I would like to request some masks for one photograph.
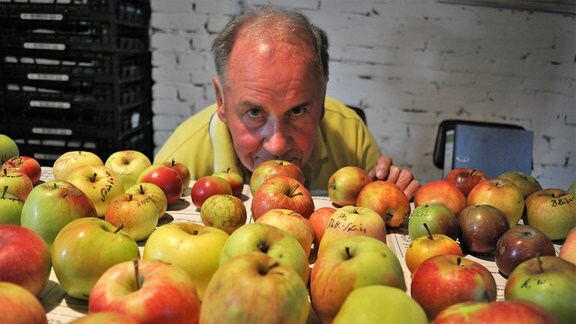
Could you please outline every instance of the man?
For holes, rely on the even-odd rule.
[[[265,160],[280,159],[295,163],[301,167],[306,177],[306,186],[313,190],[326,190],[328,179],[333,172],[346,165],[354,165],[366,169],[373,178],[395,182],[411,198],[419,185],[410,171],[394,166],[390,157],[381,156],[376,142],[363,122],[355,112],[336,100],[326,97],[326,88],[328,80],[328,47],[326,35],[299,13],[279,8],[265,7],[233,18],[218,35],[212,46],[218,76],[213,79],[217,102],[191,117],[177,128],[155,157],[155,163],[173,159],[183,163],[190,169],[193,179],[230,168],[244,175],[247,181],[253,169]]]

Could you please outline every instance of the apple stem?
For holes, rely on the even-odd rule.
[[[259,273],[261,275],[265,275],[274,268],[280,266],[280,263],[277,261],[269,265],[265,268],[260,270]]]
[[[352,257],[351,253],[350,252],[350,247],[348,246],[346,246],[345,249],[347,259],[351,259]]]
[[[95,182],[97,175],[98,174],[94,173],[92,179],[91,177],[91,182]]]
[[[460,266],[461,264],[462,258],[461,257],[457,257],[457,265]]]
[[[5,197],[6,192],[7,194],[8,187],[9,186],[4,186],[2,194],[2,198],[4,199]]]
[[[124,224],[122,224],[114,231],[114,235],[115,234],[119,232],[124,228]]]
[[[540,273],[543,273],[544,271],[542,264],[541,254],[539,253],[536,254],[538,266]]]
[[[173,157],[171,161],[171,165],[173,168],[176,164],[175,160]]]
[[[433,236],[427,224],[428,223],[424,223],[423,225],[425,228],[428,234],[428,238],[431,240],[434,240]]]
[[[141,288],[141,284],[139,274],[139,264],[138,259],[134,259],[133,262],[135,274],[136,290],[138,290]]]
[[[294,193],[300,186],[301,185],[296,185],[298,186],[295,186],[293,190],[292,189],[289,196],[292,197],[296,196],[297,195],[301,195],[301,193],[295,194]]]
[[[7,176],[7,170],[9,169],[5,168],[3,170],[4,176]]]
[[[141,183],[139,187],[140,189],[140,193],[143,194],[145,193],[143,187]]]

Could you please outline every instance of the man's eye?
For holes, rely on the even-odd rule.
[[[305,112],[306,111],[305,108],[299,107],[297,107],[290,110],[290,114],[295,117],[297,117],[303,115]]]
[[[247,111],[248,116],[253,117],[251,118],[256,118],[261,116],[262,114],[261,110],[257,108],[252,108]]]

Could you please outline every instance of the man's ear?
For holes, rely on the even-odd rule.
[[[214,88],[216,100],[217,108],[217,113],[219,118],[222,122],[226,123],[226,120],[224,112],[224,98],[222,90],[223,89],[219,79],[217,77],[213,77],[212,79],[212,83]]]

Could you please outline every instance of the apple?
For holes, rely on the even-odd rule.
[[[162,218],[166,212],[168,204],[166,196],[163,190],[155,184],[146,182],[140,182],[133,185],[125,189],[125,193],[133,195],[143,194],[148,196],[153,201],[157,208],[158,212],[158,219]]]
[[[212,176],[204,176],[195,181],[191,189],[191,198],[193,203],[197,208],[201,208],[204,202],[211,196],[219,194],[232,195],[232,189],[230,185],[226,180],[221,177],[210,175]]]
[[[212,175],[220,177],[224,179],[230,184],[232,191],[232,195],[233,195],[242,199],[242,195],[244,187],[244,180],[241,174],[234,172],[229,168],[223,171],[217,171]]]
[[[366,207],[345,206],[337,209],[330,218],[317,252],[319,258],[326,249],[337,241],[345,237],[352,236],[370,236],[386,244],[386,237],[387,231],[385,222],[380,215],[373,210]]]
[[[499,270],[504,276],[508,276],[519,264],[538,255],[545,256],[555,256],[556,254],[553,242],[542,232],[535,228],[529,225],[519,225],[510,229],[503,234],[498,241],[494,253],[495,262]]]
[[[562,189],[550,188],[535,192],[528,197],[525,202],[526,208],[526,216],[527,224],[531,225],[543,232],[552,240],[562,240],[566,238],[569,231],[576,227],[576,197]]]
[[[313,309],[323,323],[331,322],[340,309],[346,298],[355,288],[373,285],[383,285],[395,287],[406,291],[406,284],[403,271],[400,262],[392,250],[383,242],[372,237],[360,235],[342,238],[326,248],[323,254],[319,255],[312,269],[310,281],[310,293]]]
[[[293,178],[286,176],[276,176],[267,180],[260,185],[253,197],[251,206],[252,218],[256,220],[267,211],[273,209],[288,209],[296,212],[302,215],[303,217],[308,218],[314,210],[314,203],[310,193],[301,182]]]
[[[34,295],[38,295],[44,288],[49,278],[51,267],[49,248],[42,238],[30,229],[16,225],[0,224],[0,282],[4,281],[13,283],[24,288]]]
[[[521,218],[524,210],[524,199],[522,193],[516,184],[510,180],[499,178],[495,178],[480,182],[469,192],[467,199],[468,206],[487,204],[495,207],[502,211],[508,220],[510,227],[516,226]]]
[[[123,231],[137,241],[142,241],[148,238],[156,228],[158,221],[158,208],[152,199],[148,196],[144,194],[138,194],[134,195],[124,193],[112,199],[105,213],[105,220],[118,228],[122,226]]]
[[[52,180],[37,185],[31,192],[23,206],[20,221],[21,225],[31,229],[41,236],[50,248],[51,247],[55,237],[64,226],[73,220],[84,217],[97,217],[97,211],[93,203],[85,193],[69,182],[62,180]]]
[[[281,265],[286,266],[294,270],[302,279],[304,283],[308,283],[310,268],[309,270],[308,257],[300,244],[294,236],[274,226],[263,223],[249,223],[242,226],[232,233],[223,247],[220,258],[220,267],[233,258],[251,252],[256,251],[265,253],[277,260]]]
[[[48,320],[44,309],[37,297],[27,290],[19,285],[8,282],[0,282],[0,323],[24,323],[47,324]]]
[[[98,217],[103,217],[108,206],[114,197],[121,195],[124,191],[124,188],[120,179],[112,170],[102,165],[87,165],[76,168],[72,171],[65,180],[71,183],[84,192],[93,203],[96,209]]]
[[[474,168],[467,168],[462,167],[458,168],[454,168],[445,176],[445,180],[452,182],[466,197],[473,187],[480,182],[489,179],[489,178],[485,173]]]
[[[559,254],[558,256],[561,258],[571,262],[571,263],[576,264],[576,228],[575,226],[568,234],[563,244],[560,249]]]
[[[77,151],[69,151],[59,156],[55,161],[53,165],[53,175],[55,180],[66,180],[72,171],[78,167],[91,165],[94,166],[103,166],[104,163],[100,157],[94,153],[89,151],[84,151],[81,150]]]
[[[321,207],[317,209],[310,215],[309,220],[311,224],[314,231],[314,245],[317,250],[322,239],[330,218],[337,209],[333,207],[325,207]]]
[[[134,319],[139,323],[197,323],[200,315],[200,302],[194,284],[184,270],[178,266],[157,260],[140,260],[136,259],[117,263],[105,271],[94,286],[88,302],[90,312],[113,311],[123,314]]]
[[[200,301],[202,301],[208,284],[214,273],[218,269],[220,262],[220,255],[225,243],[229,237],[227,233],[217,228],[194,223],[182,222],[175,222],[159,226],[150,236],[145,244],[143,254],[143,259],[148,260],[159,260],[179,266],[188,274],[197,290]]]
[[[233,232],[238,228],[246,223],[247,217],[247,211],[245,206],[241,199],[236,196],[224,194],[216,194],[205,200],[200,211],[200,216],[203,224],[207,226],[212,226],[222,230],[229,234]]]
[[[337,314],[334,318],[333,324],[366,323],[396,323],[427,324],[429,322],[425,313],[421,306],[404,291],[395,287],[380,285],[370,285],[356,288],[349,293]]]
[[[20,155],[18,146],[16,142],[11,138],[8,136],[4,134],[0,134],[0,165],[2,164],[9,159],[13,157],[18,156]]]
[[[459,227],[457,218],[447,207],[439,203],[429,203],[415,208],[408,219],[408,231],[409,235],[412,240],[422,236],[428,236],[428,232],[436,234],[443,234],[451,238],[456,239],[459,233]],[[423,225],[425,222],[428,228],[427,230]]]
[[[290,177],[294,179],[303,184],[305,182],[305,178],[303,173],[299,166],[293,163],[288,161],[278,160],[267,160],[258,165],[254,170],[250,178],[250,189],[253,196],[260,186],[267,180],[272,177],[280,175]]]
[[[174,204],[179,201],[184,189],[182,179],[178,172],[174,169],[161,164],[153,164],[141,172],[136,183],[153,183],[162,189],[167,199],[167,204],[170,205]]]
[[[510,227],[509,223],[504,213],[497,208],[490,205],[476,205],[468,206],[458,214],[457,218],[460,229],[460,241],[465,251],[475,254],[491,254],[496,248],[497,243],[500,238]]]
[[[376,180],[366,184],[358,194],[356,202],[356,206],[361,207],[366,207],[370,208],[378,213],[389,227],[399,227],[407,219],[410,214],[411,209],[409,199],[399,187],[392,182]]]
[[[551,313],[558,323],[573,323],[576,318],[575,308],[576,306],[576,265],[558,257],[554,256],[538,256],[523,262],[516,267],[509,276],[505,284],[504,295],[505,300],[524,300],[533,302],[539,305]]]
[[[406,266],[412,274],[422,262],[433,256],[446,254],[464,256],[460,245],[452,238],[443,234],[433,234],[429,229],[427,222],[422,225],[428,232],[428,236],[421,236],[414,239],[412,241],[404,253]]]
[[[32,181],[30,179],[26,174],[20,171],[13,169],[2,169],[0,172],[0,188],[8,187],[7,192],[12,193],[20,199],[25,201],[27,198],[33,187]]]
[[[550,313],[535,303],[519,300],[509,300],[507,301],[479,302],[480,301],[464,302],[452,305],[441,311],[434,320],[434,324],[465,323],[523,323],[546,324],[556,322]]]
[[[103,323],[110,324],[138,324],[138,321],[132,318],[120,313],[111,311],[105,312],[89,313],[77,318],[76,318],[69,322],[69,324],[99,324]]]
[[[300,214],[294,211],[286,209],[271,209],[258,218],[256,222],[261,223],[265,223],[279,228],[293,235],[298,241],[308,257],[310,254],[314,237],[314,231],[309,220],[304,217]]]
[[[414,199],[414,203],[415,207],[434,202],[443,204],[445,206],[455,215],[456,215],[467,206],[466,196],[462,192],[454,183],[447,180],[436,180],[424,184],[415,192]]]
[[[189,188],[190,187],[191,177],[189,169],[183,163],[175,161],[173,158],[171,161],[165,161],[163,164],[168,167],[174,169],[180,176],[182,183],[183,188],[183,192]]]
[[[2,169],[14,169],[23,173],[27,175],[35,186],[40,180],[41,174],[41,167],[38,161],[32,157],[26,156],[16,156],[9,159],[2,164]]]
[[[499,175],[498,178],[507,179],[515,183],[521,191],[524,198],[525,199],[531,194],[542,189],[541,185],[537,179],[530,175],[520,171],[508,171]]]
[[[102,219],[93,217],[86,217],[74,220],[66,225],[58,234],[54,240],[51,251],[51,258],[54,272],[63,290],[72,297],[84,300],[88,300],[93,287],[96,282],[104,272],[114,264],[139,258],[139,249],[136,241],[120,229]]]
[[[310,312],[310,304],[308,300],[308,292],[305,284],[293,269],[284,265],[273,257],[261,252],[253,251],[231,259],[220,267],[214,274],[206,290],[206,294],[201,306],[200,324],[219,323],[306,323]]]
[[[490,302],[496,300],[497,290],[495,279],[487,268],[478,262],[456,255],[438,255],[430,258],[421,263],[412,276],[411,287],[411,295],[422,307],[431,321],[444,309],[451,305],[467,301],[483,301]]]
[[[104,164],[106,167],[115,172],[122,182],[124,188],[128,188],[136,183],[141,172],[152,165],[150,160],[144,153],[134,150],[121,150],[113,153],[108,157]]]
[[[13,194],[8,192],[8,186],[4,186],[3,188],[0,188],[0,210],[3,212],[0,212],[0,224],[5,224],[20,225],[22,209],[24,204],[24,201]]]
[[[328,196],[333,203],[338,206],[355,205],[358,194],[364,186],[372,181],[365,170],[355,166],[344,166],[333,173],[328,180]]]

